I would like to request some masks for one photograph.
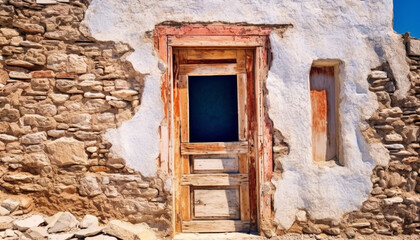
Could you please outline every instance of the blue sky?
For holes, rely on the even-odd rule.
[[[394,30],[401,34],[408,32],[410,32],[410,35],[417,38],[420,38],[420,0],[393,0],[394,4]]]

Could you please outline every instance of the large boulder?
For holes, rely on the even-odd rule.
[[[60,166],[65,166],[78,164],[79,165],[83,165],[87,164],[88,160],[87,155],[85,151],[85,147],[83,142],[76,140],[72,138],[63,137],[51,142],[46,145],[47,150],[50,155],[49,156],[51,163]]]

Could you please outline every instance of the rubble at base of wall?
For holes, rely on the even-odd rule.
[[[98,218],[92,215],[86,215],[79,220],[69,212],[59,212],[52,216],[46,216],[39,214],[20,216],[0,216],[0,239],[9,240],[41,240],[45,239],[52,240],[80,239],[91,240],[116,240],[120,239],[127,240],[151,240],[158,239],[155,233],[156,229],[154,231],[146,224],[134,224],[118,220],[111,220],[106,224],[103,225],[99,224]]]

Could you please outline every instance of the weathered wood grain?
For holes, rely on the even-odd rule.
[[[239,219],[240,215],[240,204],[239,193],[238,189],[234,188],[224,188],[226,189],[218,188],[210,188],[208,189],[194,189],[193,191],[194,201],[193,199],[194,218],[202,218],[211,219],[216,218],[235,219]]]
[[[213,173],[217,172],[222,173],[229,173],[238,172],[239,170],[238,158],[236,157],[202,157],[194,156],[193,159],[193,172],[196,173]]]
[[[198,221],[186,221],[182,223],[182,226],[183,232],[210,232],[208,233],[215,232],[245,232],[249,231],[250,227],[250,222],[248,221],[232,220],[202,220]]]
[[[222,173],[218,174],[187,174],[182,176],[181,179],[181,185],[184,186],[192,185],[193,186],[231,186],[240,185],[244,183],[248,182],[248,174],[227,174]]]
[[[248,141],[242,141],[240,142],[222,142],[200,143],[181,143],[181,154],[186,155],[197,155],[218,154],[231,154],[248,153]]]
[[[217,63],[213,64],[181,64],[180,67],[180,75],[199,76],[220,75],[234,75],[238,73],[239,71],[236,63],[232,63],[224,64],[220,63]]]

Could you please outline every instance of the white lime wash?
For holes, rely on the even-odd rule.
[[[407,76],[409,69],[405,59],[405,49],[400,35],[394,32],[392,26],[393,7],[392,0],[294,0],[282,1],[244,0],[230,1],[218,0],[198,1],[194,0],[160,1],[130,0],[123,1],[111,0],[93,0],[86,13],[84,22],[95,39],[127,42],[135,51],[128,58],[136,70],[148,75],[139,110],[133,118],[123,123],[119,128],[107,131],[106,138],[113,144],[112,151],[125,159],[128,165],[136,169],[146,176],[154,176],[157,170],[156,159],[159,154],[159,139],[158,128],[163,116],[163,106],[160,94],[161,71],[151,38],[146,37],[158,24],[165,21],[184,22],[245,22],[251,24],[292,24],[293,28],[287,30],[283,39],[274,33],[270,36],[273,55],[273,62],[267,79],[269,114],[274,123],[274,127],[281,131],[290,147],[290,153],[281,160],[284,171],[281,178],[272,181],[276,188],[274,196],[275,222],[280,228],[287,229],[292,225],[299,210],[305,209],[313,219],[339,219],[344,213],[358,209],[367,198],[372,188],[370,178],[374,166],[388,164],[388,154],[382,144],[367,144],[360,131],[368,126],[365,120],[371,116],[377,108],[376,94],[369,92],[367,78],[370,70],[385,62],[389,62],[397,82],[396,96],[400,99],[404,97],[409,87]],[[311,145],[311,114],[309,88],[309,73],[312,62],[318,59],[338,59],[342,61],[339,77],[341,88],[339,95],[341,135],[344,152],[344,166],[321,167],[313,163]]]

